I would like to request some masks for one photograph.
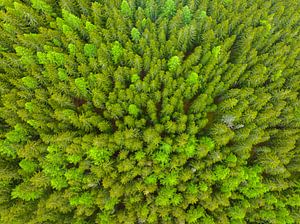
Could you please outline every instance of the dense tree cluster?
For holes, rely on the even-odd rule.
[[[111,224],[116,223],[194,223],[217,224],[268,223],[277,224],[300,223],[300,103],[299,98],[300,72],[300,2],[296,0],[115,0],[1,0],[0,8],[0,224],[68,223],[76,224],[91,223]]]

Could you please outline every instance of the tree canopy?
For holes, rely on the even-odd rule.
[[[161,0],[138,1],[130,0],[95,1],[91,0],[1,0],[0,5],[0,223],[11,224],[63,223],[82,224],[157,223],[254,224],[259,223],[282,224],[300,223],[300,59],[300,2],[296,0],[213,0]]]

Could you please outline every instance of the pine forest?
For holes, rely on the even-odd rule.
[[[211,224],[300,224],[300,0],[0,0],[0,224]]]

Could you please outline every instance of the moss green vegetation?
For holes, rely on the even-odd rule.
[[[300,224],[300,103],[299,99],[300,79],[300,1],[294,0],[104,0],[0,0],[0,224],[118,224],[151,223],[182,224],[186,223],[223,224]]]

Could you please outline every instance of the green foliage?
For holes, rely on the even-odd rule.
[[[247,183],[245,186],[243,186],[239,189],[243,194],[249,198],[253,198],[258,196],[268,191],[269,189],[266,185],[261,182],[259,174],[260,173],[262,172],[260,167],[258,166],[251,168],[246,168],[245,171]]]
[[[192,18],[192,14],[189,7],[188,6],[184,6],[186,7],[183,7],[183,21],[185,24],[189,24]]]
[[[186,81],[189,85],[197,84],[199,82],[199,78],[197,73],[195,72],[191,72],[188,77]]]
[[[140,39],[140,33],[137,28],[133,27],[135,28],[132,28],[131,33],[132,40],[136,42]]]
[[[299,26],[300,6],[297,1],[248,1],[244,0],[200,1],[151,0],[145,1],[122,0],[116,1],[64,1],[41,0],[20,1],[2,0],[0,6],[0,223],[111,223],[182,223],[229,224],[260,223],[285,224],[300,223],[299,145],[300,133]]]
[[[271,80],[274,81],[278,80],[282,75],[282,70],[277,71],[272,77]]]
[[[236,163],[237,161],[237,157],[233,154],[231,153],[226,159],[227,162],[232,163]]]
[[[161,151],[158,151],[158,152],[154,154],[153,160],[158,163],[162,165],[163,166],[169,163],[170,157],[169,159],[169,154],[165,152]]]
[[[175,14],[176,10],[176,4],[174,0],[166,0],[163,8],[163,15],[169,18]]]
[[[170,58],[168,62],[168,66],[169,70],[173,72],[177,70],[179,67],[181,62],[179,57],[178,56],[174,56]]]
[[[145,179],[145,183],[148,184],[156,184],[157,182],[157,177],[155,175],[151,175],[146,178]]]
[[[225,179],[230,172],[230,169],[228,168],[223,167],[225,166],[219,165],[214,169],[214,177],[213,179],[217,180],[221,180]]]
[[[85,44],[84,49],[84,54],[89,57],[95,57],[97,53],[97,49],[95,45],[93,44]]]
[[[51,179],[51,185],[54,189],[59,190],[63,189],[64,188],[68,187],[68,184],[65,178],[66,177],[60,176],[58,176]]]
[[[208,186],[204,183],[200,183],[199,185],[199,189],[204,192],[206,192],[208,190]]]
[[[244,209],[237,206],[235,206],[229,209],[229,215],[228,213],[229,217],[230,217],[234,220],[243,220],[245,216],[245,211]]]
[[[7,141],[0,141],[0,154],[3,156],[15,158],[16,156],[16,151],[11,144]]]
[[[64,54],[57,52],[55,52],[51,51],[46,54],[47,61],[53,64],[55,64],[59,66],[63,65],[65,63],[65,59]]]
[[[87,207],[90,207],[95,203],[93,202],[94,198],[91,194],[92,193],[86,192],[84,192],[81,196],[75,197],[70,199],[70,204],[73,206],[83,205]]]
[[[76,53],[76,46],[74,44],[70,44],[68,46],[69,52],[72,56],[73,55]]]
[[[209,151],[214,149],[215,145],[214,141],[210,138],[205,136],[205,137],[200,138],[199,142],[202,146],[203,145],[208,148]]]
[[[30,50],[24,47],[18,46],[16,46],[14,47],[17,55],[21,57],[20,59],[21,63],[25,66],[29,66],[27,65],[34,63],[34,59],[32,54],[33,54]]]
[[[25,172],[30,173],[34,172],[36,170],[37,166],[37,164],[29,160],[23,159],[19,164],[19,165]]]
[[[188,210],[187,217],[187,223],[197,223],[197,222],[200,218],[204,216],[204,211],[202,207],[200,206],[196,207],[195,209],[194,205],[192,208]]]
[[[23,77],[22,80],[23,84],[27,87],[31,89],[33,89],[37,88],[38,84],[37,80],[36,79],[32,77],[26,76],[27,77]]]
[[[58,69],[58,74],[59,80],[64,81],[68,79],[68,76],[65,70],[61,68]]]
[[[193,157],[196,153],[196,146],[197,146],[195,141],[194,139],[190,139],[188,142],[188,143],[185,147],[184,145],[184,150],[183,150],[186,156],[189,157]]]
[[[220,54],[221,46],[216,46],[218,47],[214,47],[212,50],[212,54],[215,58],[216,57]]]
[[[64,9],[62,9],[62,14],[64,21],[65,19],[66,24],[70,26],[75,29],[80,29],[81,25],[82,27],[82,22],[80,18],[79,18],[75,15],[68,11]]]
[[[5,135],[8,141],[9,140],[10,142],[14,142],[16,143],[26,140],[26,136],[28,135],[28,131],[23,127],[19,124],[17,124],[14,126],[14,130],[11,131],[6,133],[6,135]]]
[[[139,151],[135,154],[135,158],[138,162],[139,161],[145,158],[145,156],[146,156],[144,152],[140,151]]]
[[[114,63],[116,64],[119,63],[121,58],[123,54],[123,49],[121,45],[118,41],[115,41],[112,46],[111,51]]]
[[[215,124],[213,128],[212,129],[212,134],[213,138],[218,145],[225,145],[233,138],[234,134],[234,132],[228,127],[224,124]]]
[[[128,108],[128,110],[129,114],[135,116],[133,117],[137,117],[139,113],[139,109],[136,105],[132,104],[130,104]]]
[[[43,192],[42,191],[42,190],[37,189],[29,183],[27,182],[23,182],[14,189],[13,190],[11,194],[11,195],[13,199],[18,198],[23,199],[21,200],[28,201],[35,200],[41,197]]]
[[[171,173],[167,175],[160,181],[163,185],[167,186],[171,186],[179,184],[178,183],[178,173],[174,172],[171,172]]]
[[[49,13],[49,15],[52,11],[52,9],[51,5],[47,4],[45,1],[41,0],[30,0],[32,4],[32,7],[35,9],[40,10],[45,13]]]
[[[139,80],[140,80],[140,76],[137,74],[133,74],[131,77],[131,82],[134,83]]]
[[[110,152],[105,149],[101,149],[94,147],[90,149],[88,153],[89,156],[96,165],[97,165],[109,160],[110,156]]]
[[[75,80],[75,84],[78,89],[80,92],[81,93],[85,96],[88,94],[87,86],[87,82],[85,81],[84,77],[79,77],[81,78],[76,78]]]
[[[159,191],[159,192],[157,197],[155,201],[156,204],[160,206],[167,206],[172,204],[172,200],[176,194],[175,195],[176,189],[174,188],[169,187],[165,187],[163,188]]]
[[[125,0],[123,0],[121,4],[121,13],[125,16],[131,16],[132,14],[131,8],[130,7],[127,1]]]

